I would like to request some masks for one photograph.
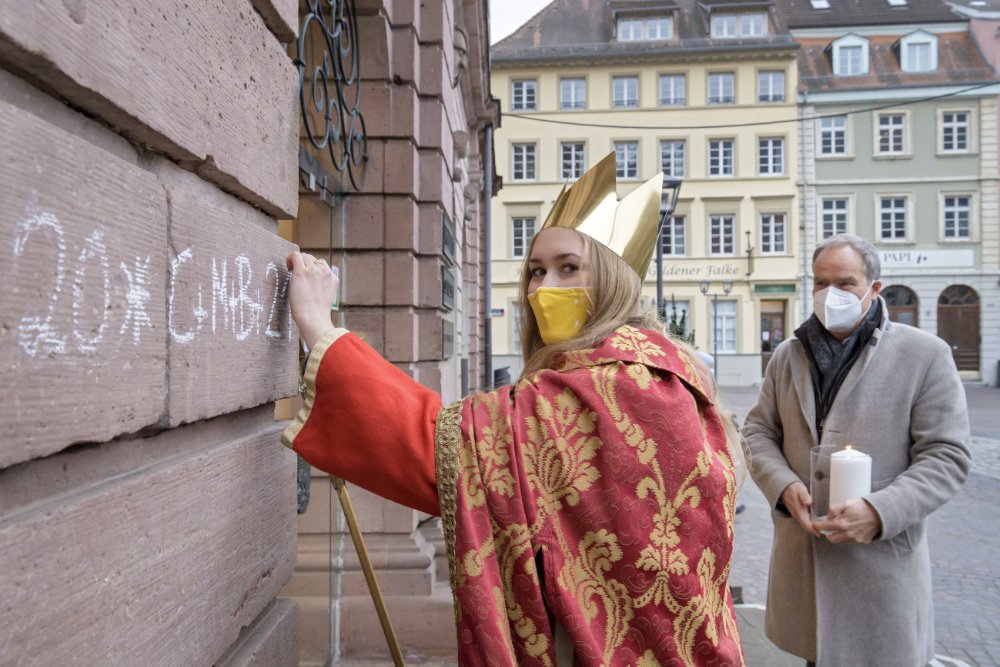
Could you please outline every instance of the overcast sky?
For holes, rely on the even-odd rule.
[[[551,0],[489,0],[490,14],[490,42],[494,44],[510,34],[524,23],[545,6],[550,4]]]

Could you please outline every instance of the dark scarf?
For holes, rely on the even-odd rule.
[[[822,437],[822,425],[844,380],[879,326],[881,319],[881,303],[876,298],[862,322],[848,338],[841,342],[834,337],[820,322],[815,313],[793,333],[801,341],[812,364],[812,374],[816,403],[816,421],[818,434]]]

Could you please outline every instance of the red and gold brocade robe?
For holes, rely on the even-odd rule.
[[[578,665],[743,665],[737,626],[728,588],[736,485],[720,416],[711,404],[710,389],[687,354],[657,333],[623,326],[595,349],[565,354],[555,369],[541,371],[493,392],[474,395],[441,409],[437,395],[418,385],[351,334],[329,333],[314,349],[306,371],[306,404],[283,438],[310,463],[398,502],[442,516],[455,602],[461,665],[555,665],[554,626],[558,623],[569,637]]]

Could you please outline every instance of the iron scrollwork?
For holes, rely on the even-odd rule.
[[[317,151],[327,151],[335,169],[342,174],[346,173],[356,191],[363,187],[369,160],[365,122],[360,110],[361,87],[360,60],[357,21],[353,0],[307,0],[307,11],[303,19],[297,43],[297,64],[300,86],[300,104],[304,129],[309,141]]]

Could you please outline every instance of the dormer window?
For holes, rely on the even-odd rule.
[[[729,38],[762,37],[767,35],[767,17],[765,12],[748,12],[744,13],[713,13],[711,19],[711,37],[716,38]]]
[[[832,42],[832,62],[834,76],[854,76],[867,74],[869,67],[868,41],[864,38],[853,34],[848,34]]]
[[[916,31],[903,37],[899,42],[898,48],[901,70],[905,72],[928,72],[937,70],[937,36],[925,31]]]
[[[654,16],[643,18],[627,18],[619,19],[617,25],[617,37],[619,42],[634,41],[650,41],[671,39],[673,35],[673,22],[671,17]]]

